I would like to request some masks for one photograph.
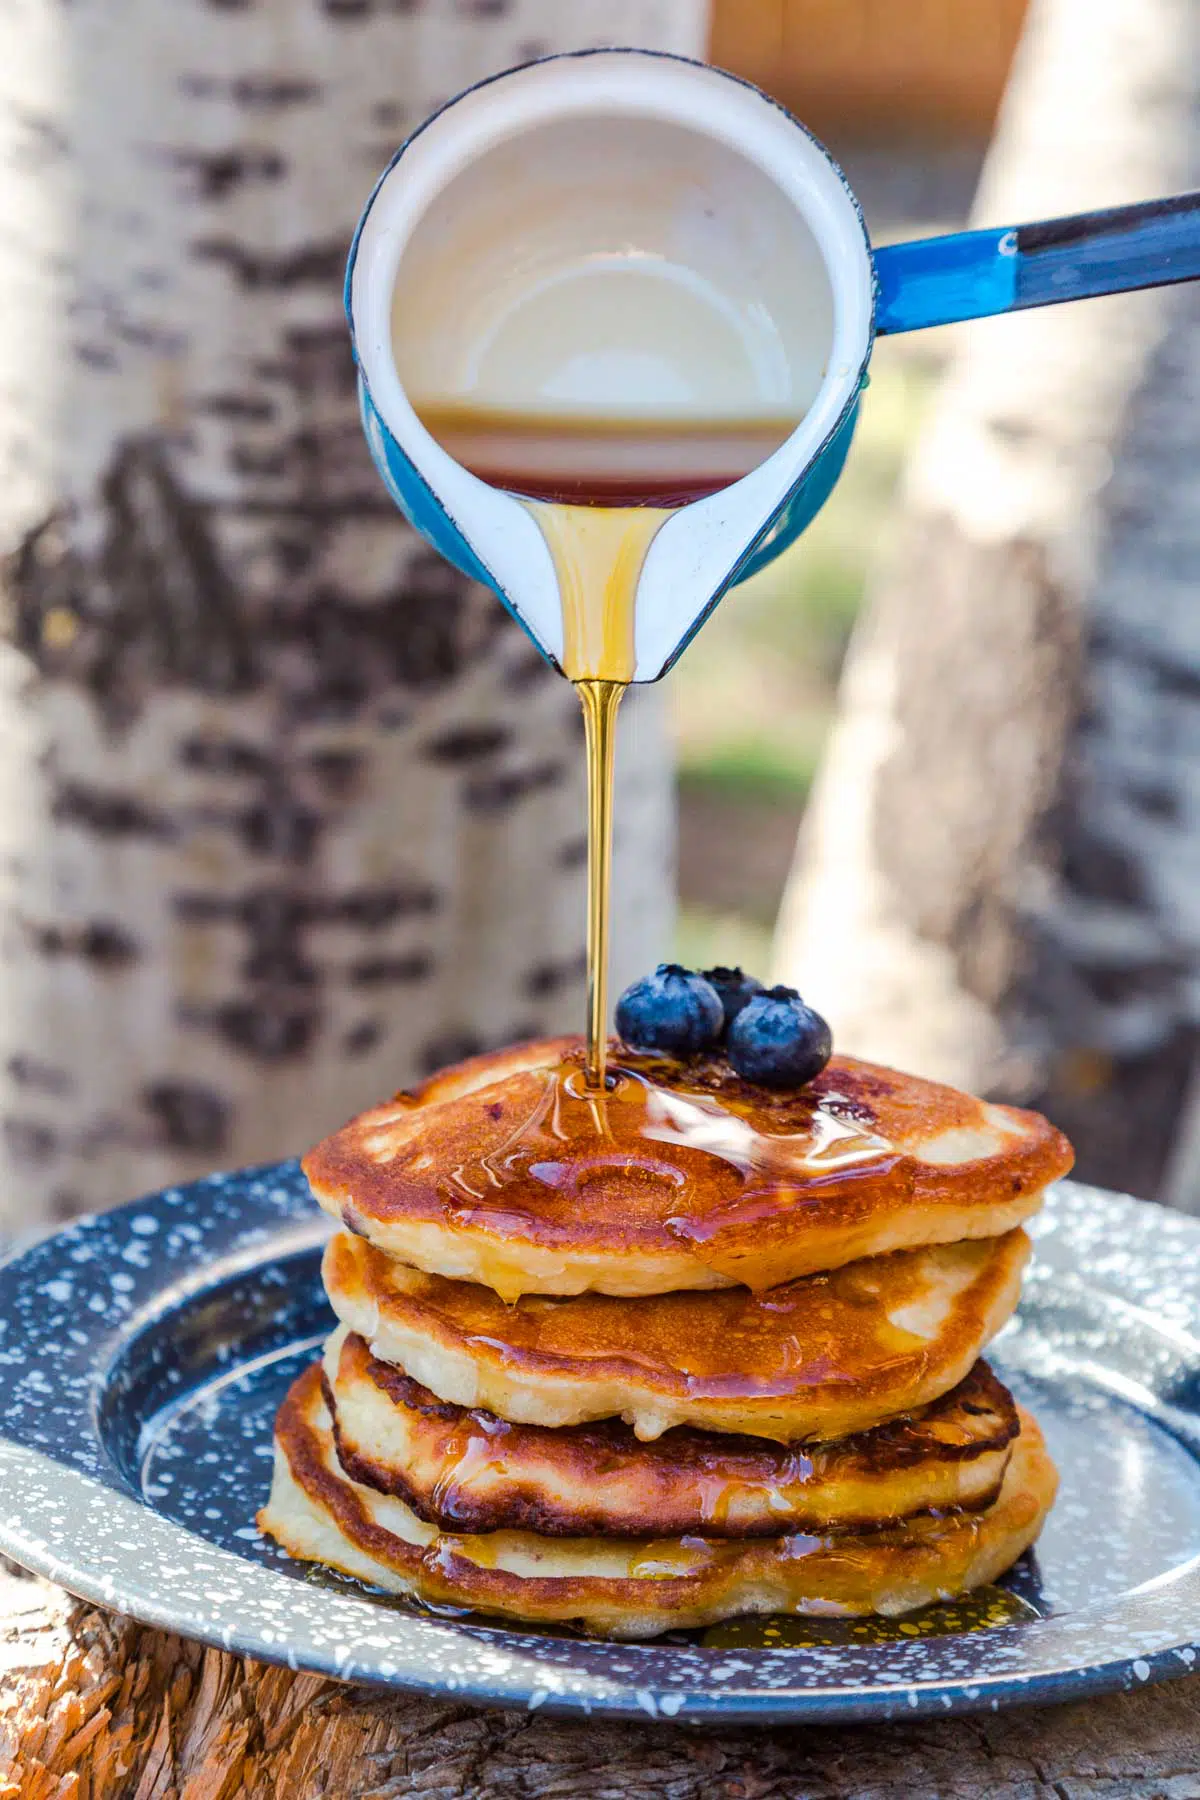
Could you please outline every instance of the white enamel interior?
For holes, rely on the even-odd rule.
[[[519,500],[469,474],[422,426],[413,405],[457,401],[521,412],[746,420],[795,418],[798,425],[780,449],[731,487],[680,509],[655,538],[639,581],[636,617],[637,680],[655,679],[745,549],[806,469],[855,389],[870,340],[872,267],[860,216],[834,164],[789,117],[752,88],[700,65],[626,50],[540,62],[467,92],[415,137],[378,188],[362,232],[351,290],[356,344],[371,396],[385,423],[541,644],[557,658],[563,642],[556,579],[541,533]]]

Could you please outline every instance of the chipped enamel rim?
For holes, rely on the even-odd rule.
[[[167,1329],[181,1305],[240,1271],[264,1270],[321,1242],[327,1231],[295,1163],[215,1177],[79,1222],[0,1267],[0,1550],[87,1600],[222,1648],[291,1667],[416,1693],[451,1694],[482,1704],[670,1720],[776,1724],[963,1712],[1132,1688],[1189,1672],[1200,1653],[1200,1557],[1113,1601],[988,1633],[867,1646],[733,1651],[661,1644],[631,1645],[549,1636],[386,1609],[369,1597],[308,1586],[210,1543],[143,1505],[108,1457],[97,1423],[108,1377],[134,1336],[151,1324]],[[1200,1221],[1066,1181],[1053,1190],[1036,1234],[1043,1279],[1085,1288],[1151,1325],[1191,1371],[1200,1367]],[[1167,1398],[1147,1415],[1200,1446],[1200,1421]]]

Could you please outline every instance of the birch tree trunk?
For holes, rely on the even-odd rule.
[[[357,211],[393,148],[432,106],[481,75],[548,49],[615,40],[702,54],[707,16],[697,0],[226,0],[0,0],[0,575],[6,612],[0,675],[0,1217],[24,1221],[103,1204],[210,1169],[294,1152],[353,1110],[457,1053],[543,1028],[577,1027],[582,1015],[584,809],[578,702],[542,665],[495,600],[440,562],[391,510],[361,442],[339,293],[344,256]],[[654,699],[629,705],[617,830],[616,979],[660,954],[669,925],[670,769]]]
[[[901,547],[876,579],[845,675],[839,721],[800,846],[778,931],[778,966],[830,1011],[842,1046],[1045,1107],[1073,1137],[1087,1178],[1200,1205],[1200,603],[1200,288],[1188,287],[1072,305],[962,328],[950,374],[911,466]],[[1200,16],[1191,0],[1035,0],[977,202],[977,222],[1014,222],[1196,187]]]

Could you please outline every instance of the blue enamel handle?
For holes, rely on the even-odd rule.
[[[1200,279],[1200,191],[1163,199],[1005,229],[972,231],[885,247],[873,252],[878,286],[876,332],[894,333],[1092,296]]]

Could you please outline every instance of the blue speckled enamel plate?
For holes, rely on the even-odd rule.
[[[999,1340],[990,1360],[1041,1419],[1062,1475],[1062,1493],[1035,1554],[1008,1579],[1039,1615],[1005,1627],[893,1642],[822,1644],[782,1649],[714,1648],[684,1636],[636,1647],[431,1615],[334,1575],[297,1566],[257,1535],[252,1519],[270,1483],[272,1416],[288,1382],[312,1355],[331,1321],[317,1275],[324,1227],[295,1164],[206,1180],[77,1224],[0,1267],[0,1549],[85,1598],[208,1642],[294,1667],[498,1705],[729,1722],[846,1719],[976,1709],[1127,1687],[1189,1671],[1200,1643],[1200,1221],[1065,1182],[1035,1226],[1039,1248],[1018,1319]]]

